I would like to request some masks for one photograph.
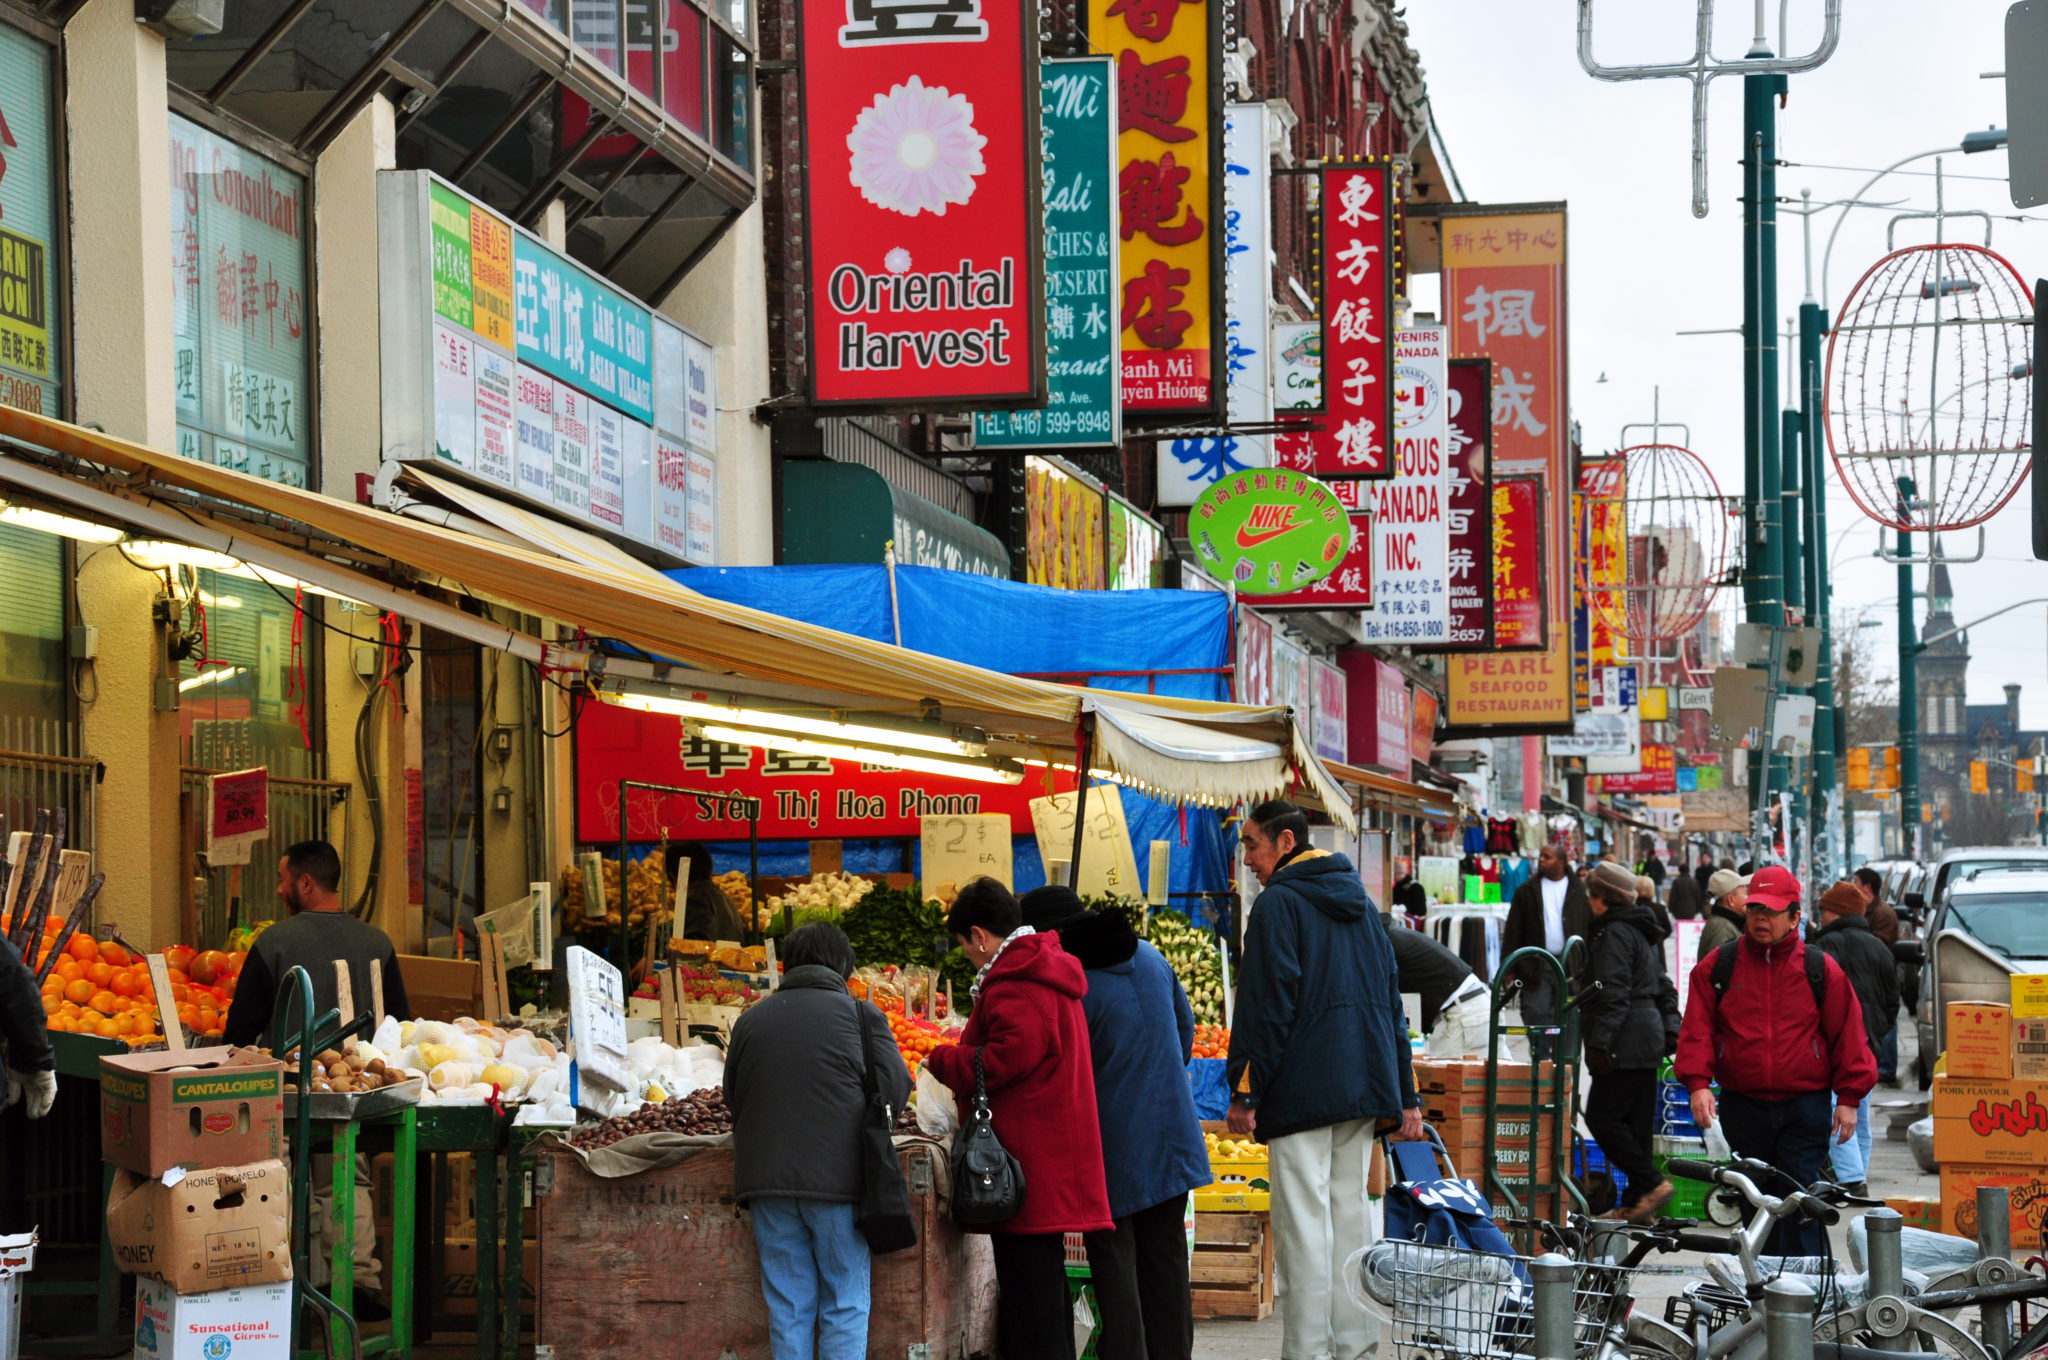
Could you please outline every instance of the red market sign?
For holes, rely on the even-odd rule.
[[[1645,744],[1642,748],[1642,767],[1639,773],[1606,775],[1602,777],[1601,792],[1606,793],[1652,794],[1678,792],[1675,752],[1671,746]]]
[[[1388,165],[1327,165],[1319,172],[1322,224],[1322,363],[1325,415],[1301,421],[1301,432],[1275,437],[1275,464],[1327,477],[1384,477],[1393,473],[1394,389],[1393,287],[1395,275],[1395,176]]]
[[[264,767],[211,776],[211,796],[209,840],[215,842],[240,837],[253,837],[268,831],[268,771]]]
[[[1450,462],[1447,504],[1448,532],[1449,643],[1459,649],[1483,650],[1493,646],[1493,484],[1491,464],[1491,362],[1485,359],[1456,359],[1448,364]]]
[[[1543,586],[1543,497],[1540,480],[1533,477],[1496,477],[1492,491],[1492,533],[1494,556],[1494,650],[1544,649],[1545,593]]]
[[[809,369],[817,404],[923,405],[935,400],[1042,406],[1047,394],[1036,9],[1018,0],[950,0],[898,6],[875,0],[802,0],[799,55],[804,106]]]
[[[685,796],[633,790],[628,801],[628,839],[645,842],[663,838],[733,840],[749,836],[749,813],[758,807],[761,839],[919,836],[924,815],[1004,814],[1010,817],[1014,834],[1032,834],[1030,799],[1073,789],[1072,775],[1061,773],[1050,791],[1042,771],[1030,771],[1020,785],[1001,785],[746,747],[688,736],[681,718],[592,702],[581,711],[575,727],[575,836],[580,843],[617,841],[622,779],[699,790]]]

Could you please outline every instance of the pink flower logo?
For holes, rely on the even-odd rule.
[[[952,94],[944,86],[926,87],[915,74],[904,84],[896,85],[861,112],[846,141],[851,154],[850,180],[875,206],[910,216],[926,210],[942,217],[950,205],[965,205],[973,193],[976,177],[986,169],[980,152],[988,140],[973,128],[973,107],[963,95]]]

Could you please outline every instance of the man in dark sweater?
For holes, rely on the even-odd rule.
[[[341,861],[333,846],[322,839],[293,844],[279,863],[278,897],[290,915],[262,932],[248,953],[224,1027],[225,1042],[243,1046],[264,1039],[272,1018],[279,984],[293,966],[305,967],[312,982],[315,1017],[338,1004],[336,961],[348,963],[356,1013],[370,1009],[373,996],[372,975],[381,975],[384,1013],[404,1019],[412,1017],[393,945],[384,932],[346,912],[340,899]]]
[[[1421,1029],[1426,1038],[1425,1052],[1432,1057],[1482,1056],[1486,1051],[1490,1025],[1489,990],[1462,958],[1426,932],[1406,927],[1390,915],[1383,917],[1396,960],[1399,990],[1404,994],[1415,993],[1421,997]]]
[[[1550,843],[1539,852],[1536,874],[1515,889],[1502,933],[1501,948],[1503,961],[1522,949],[1535,946],[1561,958],[1570,939],[1590,937],[1593,918],[1584,884],[1572,872],[1562,847]],[[1524,1023],[1533,1028],[1555,1024],[1558,1004],[1557,973],[1538,959],[1526,958],[1516,965],[1515,976],[1521,984],[1520,1009]],[[1549,1054],[1549,1036],[1532,1034],[1531,1046],[1541,1057]],[[1577,961],[1583,967],[1587,956],[1581,953]]]

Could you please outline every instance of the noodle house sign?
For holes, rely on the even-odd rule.
[[[902,5],[880,0],[803,0],[800,52],[804,104],[811,384],[817,404],[880,407],[967,400],[990,406],[1043,406],[1047,399],[1036,7],[1021,0],[928,0]]]

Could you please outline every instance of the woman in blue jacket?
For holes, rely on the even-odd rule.
[[[1089,1032],[1107,1189],[1114,1229],[1084,1235],[1102,1328],[1097,1351],[1102,1360],[1187,1360],[1192,1353],[1193,1327],[1185,1217],[1189,1192],[1212,1183],[1211,1168],[1186,1073],[1195,1028],[1191,1006],[1171,968],[1156,949],[1138,939],[1126,917],[1114,912],[1088,912],[1070,888],[1049,884],[1021,898],[1024,924],[1058,933],[1062,948],[1083,963],[1089,988],[1082,1002]]]

